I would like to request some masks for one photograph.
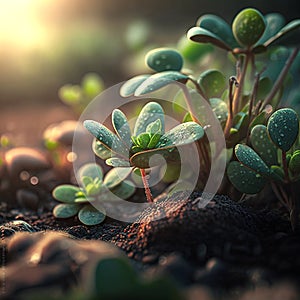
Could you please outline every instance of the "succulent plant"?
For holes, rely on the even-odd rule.
[[[76,85],[68,84],[64,85],[60,88],[58,93],[61,100],[68,105],[69,105],[78,113],[82,112],[84,108],[88,105],[91,100],[93,99],[100,93],[104,90],[104,85],[102,79],[98,74],[94,73],[87,73],[83,78],[80,85]]]
[[[135,192],[135,188],[131,182],[125,179],[130,174],[126,169],[115,168],[109,171],[104,178],[102,168],[98,165],[94,163],[89,163],[84,165],[78,170],[77,175],[80,181],[80,187],[69,184],[58,185],[53,191],[53,197],[62,203],[55,206],[53,212],[54,216],[57,218],[67,218],[72,217],[78,214],[78,217],[81,222],[86,225],[95,225],[103,222],[106,216],[105,208],[103,204],[104,201],[109,201],[110,197],[108,192],[110,191],[123,199],[127,199]],[[97,203],[97,208],[93,206],[93,203]]]
[[[115,109],[112,114],[112,123],[116,134],[112,132],[105,126],[95,121],[89,120],[84,121],[84,125],[97,140],[94,144],[94,151],[100,158],[105,159],[107,164],[114,167],[122,167],[131,170],[134,168],[139,168],[143,181],[148,202],[152,202],[152,197],[147,182],[145,170],[150,167],[161,163],[160,159],[156,160],[156,154],[163,157],[168,161],[178,159],[177,147],[188,144],[200,139],[204,136],[204,130],[200,125],[194,122],[188,122],[180,124],[169,131],[165,132],[165,126],[164,111],[160,104],[153,102],[149,102],[142,109],[137,119],[132,133],[126,117],[122,111]]]

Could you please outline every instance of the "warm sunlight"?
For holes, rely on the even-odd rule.
[[[44,28],[39,15],[40,10],[47,4],[48,4],[52,1],[48,0],[38,1],[34,0],[2,0],[0,4],[0,42],[5,45],[21,47],[26,49],[35,46],[39,44],[44,37]]]

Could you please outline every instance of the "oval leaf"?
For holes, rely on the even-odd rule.
[[[67,218],[72,217],[76,215],[80,209],[81,206],[78,204],[58,204],[60,205],[56,205],[53,210],[53,215],[57,218]]]
[[[160,120],[161,124],[161,130],[163,134],[164,132],[164,113],[163,109],[159,103],[155,102],[148,102],[142,109],[136,121],[134,131],[134,136],[138,136],[138,135],[147,131],[147,129],[148,125],[156,121],[156,120]]]
[[[177,81],[182,83],[186,83],[188,79],[188,76],[178,72],[174,71],[165,71],[153,75],[151,76],[142,83],[136,90],[134,96],[139,96],[147,94],[157,90],[165,86],[175,82]]]
[[[289,170],[290,170],[292,174],[296,175],[300,174],[300,152],[295,152],[292,156],[289,163]]]
[[[52,194],[55,199],[62,202],[67,203],[73,203],[76,198],[76,195],[79,191],[80,193],[80,188],[72,185],[64,184],[66,185],[61,185],[56,187],[53,191]]]
[[[288,108],[284,108],[276,111],[272,114],[268,121],[267,128],[270,136],[275,145],[285,152],[291,148],[295,141],[298,135],[299,129],[299,120],[297,114],[293,109]]]
[[[126,145],[128,149],[130,149],[132,145],[131,136],[131,132],[129,124],[127,119],[125,115],[121,110],[117,109],[115,109],[112,114],[112,123],[115,130],[118,136],[122,142]]]
[[[103,178],[103,173],[102,169],[98,164],[94,163],[86,163],[88,164],[84,164],[82,167],[81,166],[77,172],[77,175],[80,179],[84,177],[88,177],[93,179],[93,180],[97,178],[97,179],[102,180]]]
[[[124,200],[125,200],[131,197],[135,192],[135,187],[131,181],[125,180],[118,185],[114,187],[111,191],[118,197]]]
[[[126,156],[128,154],[123,144],[117,136],[113,133],[106,127],[104,125],[92,120],[85,120],[83,124],[86,129],[98,140],[102,143],[110,150],[121,155],[125,155]]]
[[[99,208],[99,204],[98,204],[96,209],[94,206],[90,205],[86,205],[79,211],[78,216],[79,220],[84,224],[89,226],[94,225],[101,224],[99,223],[103,222],[106,216],[106,212],[104,208],[104,207]]]
[[[240,163],[236,161],[231,161],[233,162],[230,162],[227,168],[227,174],[230,181],[237,190],[243,193],[248,194],[256,194],[260,192],[262,190],[266,183],[266,179],[257,173],[250,169],[244,166]]]
[[[240,45],[248,47],[252,46],[260,39],[264,32],[266,27],[265,21],[263,15],[257,10],[252,8],[248,8],[241,11],[235,18],[232,25],[232,29],[234,36]]]
[[[178,125],[163,135],[157,145],[157,148],[161,148],[171,146],[176,146],[185,145],[193,142],[203,137],[204,135],[204,131],[202,127],[198,124],[194,122],[187,122]]]
[[[123,159],[116,157],[111,157],[106,160],[106,164],[113,167],[130,167],[130,164],[128,160]]]
[[[128,97],[134,94],[136,90],[150,75],[148,74],[144,74],[146,75],[140,75],[132,78],[123,84],[120,90],[120,95],[123,97]]]
[[[95,97],[103,90],[104,86],[103,82],[101,78],[98,74],[94,73],[88,73],[83,77],[81,85],[82,87],[83,92],[91,99]]]
[[[157,72],[168,71],[179,71],[182,69],[183,63],[183,59],[180,53],[177,51],[171,48],[158,48],[152,50],[148,52],[145,58],[145,61],[148,67],[152,69]]]
[[[245,166],[251,169],[260,174],[265,175],[269,175],[270,171],[268,167],[264,162],[254,150],[248,146],[240,144],[237,144],[235,148],[235,154],[238,160]]]
[[[218,98],[210,98],[209,101],[212,109],[217,118],[221,124],[222,125],[224,125],[226,123],[228,115],[228,108],[226,102]]]
[[[111,189],[115,187],[125,180],[131,172],[133,168],[129,168],[123,167],[121,168],[114,168],[109,171],[106,175],[103,182],[109,189]]]
[[[112,156],[112,152],[101,142],[95,138],[93,141],[92,146],[93,152],[99,157],[104,160]]]
[[[227,83],[224,74],[217,70],[211,69],[206,71],[201,74],[198,80],[198,82],[204,93],[207,99],[215,97],[220,97],[225,89],[227,85]]]
[[[268,134],[267,127],[263,125],[257,125],[251,130],[250,139],[253,148],[259,155],[268,166],[276,165],[278,164],[277,155],[277,149],[273,143],[270,139]]]

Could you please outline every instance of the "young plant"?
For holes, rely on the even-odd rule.
[[[178,156],[177,147],[188,144],[200,139],[204,136],[204,130],[200,125],[192,121],[180,124],[169,131],[165,132],[165,121],[163,108],[157,102],[149,102],[142,109],[137,119],[132,133],[127,119],[122,111],[115,109],[112,114],[112,123],[116,134],[112,132],[105,126],[95,121],[89,120],[84,121],[84,125],[96,139],[93,146],[94,152],[109,165],[115,167],[122,167],[130,171],[134,168],[139,169],[144,186],[148,203],[153,201],[146,174],[146,169],[161,163],[161,156],[167,161],[178,161]]]
[[[109,201],[109,196],[108,191],[112,192],[117,196],[122,197],[122,199],[126,199],[133,195],[135,191],[133,184],[125,179],[129,174],[128,170],[116,168],[109,171],[103,179],[103,171],[100,166],[94,163],[84,164],[78,171],[77,176],[79,179],[80,187],[68,184],[57,186],[53,191],[53,197],[62,203],[54,207],[53,213],[56,218],[67,218],[72,217],[78,214],[78,217],[81,222],[86,225],[95,225],[103,222],[106,216],[105,208],[102,203],[105,201]],[[97,209],[92,204],[97,202]]]
[[[65,103],[73,108],[76,113],[81,113],[90,102],[92,100],[99,94],[104,90],[104,86],[103,82],[101,78],[98,74],[94,73],[87,73],[83,78],[80,85],[76,85],[68,84],[64,85],[60,88],[58,93],[61,100]]]
[[[246,145],[240,144],[236,145],[234,150],[237,161],[231,161],[228,166],[227,173],[229,179],[236,189],[245,194],[257,194],[264,188],[267,183],[270,183],[274,192],[285,208],[287,208],[290,214],[290,221],[294,230],[298,225],[298,216],[299,212],[297,202],[297,198],[293,190],[296,183],[299,184],[300,176],[300,150],[293,151],[292,148],[298,137],[299,129],[299,120],[295,111],[289,108],[284,108],[278,110],[272,114],[268,121],[267,126],[261,125],[254,126],[250,135],[250,140],[252,148]],[[278,160],[278,151],[280,154]]]

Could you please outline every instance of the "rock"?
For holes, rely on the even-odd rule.
[[[25,208],[33,210],[37,210],[39,206],[39,198],[37,194],[29,190],[23,189],[19,189],[16,193],[17,202],[18,204],[21,208]]]
[[[50,232],[26,233],[17,233],[9,239],[5,240],[5,246],[7,250],[7,258],[5,261],[5,292],[4,297],[11,299],[19,299],[23,293],[34,291],[40,287],[51,289],[52,293],[73,287],[79,282],[85,285],[89,274],[99,260],[106,258],[122,257],[123,253],[113,245],[100,241],[80,241],[72,239],[69,235],[61,232]]]
[[[0,231],[2,235],[2,236],[6,237],[10,236],[19,231],[35,232],[36,231],[35,228],[34,228],[26,222],[21,220],[15,220],[4,224],[0,226]]]

